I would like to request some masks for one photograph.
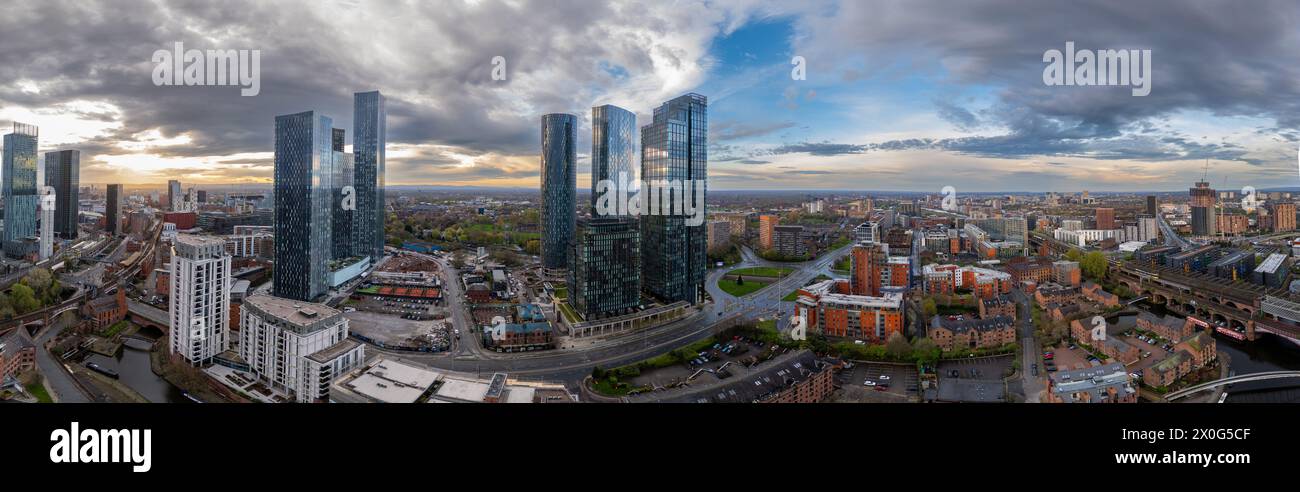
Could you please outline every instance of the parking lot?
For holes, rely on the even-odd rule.
[[[748,373],[748,368],[777,355],[787,352],[789,349],[775,348],[762,342],[742,339],[734,340],[720,342],[702,352],[686,364],[675,364],[671,366],[645,371],[630,380],[636,385],[644,385],[658,388],[674,386],[685,382],[694,385],[706,384],[730,378],[738,374]]]
[[[444,310],[438,306],[441,302],[429,299],[411,299],[394,297],[361,295],[349,300],[344,306],[344,310],[350,307],[360,311],[390,315],[398,318],[417,321],[441,319],[445,316]]]
[[[890,397],[895,401],[903,401],[916,396],[919,378],[914,365],[902,365],[867,362],[859,362],[837,374],[837,381],[841,386],[846,401],[878,401],[880,396]]]
[[[1010,374],[1015,355],[1002,355],[1004,356],[942,360],[936,367],[938,379],[938,397],[939,401],[958,402],[998,402],[1005,401],[1005,385],[1002,380]]]

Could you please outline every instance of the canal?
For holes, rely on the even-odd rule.
[[[1239,375],[1271,371],[1300,370],[1300,347],[1284,339],[1268,334],[1262,335],[1254,342],[1240,341],[1216,332],[1214,336],[1218,350],[1228,355],[1231,360],[1229,367],[1231,374]],[[1281,379],[1275,380],[1233,384],[1227,388],[1228,395],[1227,402],[1236,403],[1300,403],[1300,379]],[[1164,307],[1143,302],[1135,306],[1160,316],[1172,314]],[[1136,316],[1128,315],[1109,319],[1125,329],[1136,326]]]
[[[137,392],[152,403],[190,403],[191,401],[183,395],[182,391],[154,373],[151,368],[150,353],[150,343],[130,338],[124,340],[124,346],[115,358],[112,358],[97,354],[92,354],[86,358],[85,362],[93,362],[107,368],[113,369],[119,373],[119,381]]]

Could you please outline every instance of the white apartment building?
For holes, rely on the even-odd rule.
[[[249,365],[250,371],[271,388],[293,396],[298,403],[328,401],[330,387],[338,377],[364,364],[364,345],[349,338],[349,321],[337,310],[322,304],[311,303],[264,295],[252,295],[245,299],[241,308],[240,355]]]
[[[868,221],[856,227],[854,233],[855,243],[875,243],[879,242],[879,226],[876,222]]]
[[[49,258],[53,253],[54,223],[54,213],[56,206],[56,197],[54,187],[48,186],[42,186],[39,203],[40,215],[39,246],[39,258],[42,260]]]
[[[230,310],[231,262],[221,239],[179,234],[172,245],[170,313],[171,329],[171,353],[178,354],[194,365],[208,364],[214,357],[229,348],[229,314]]]

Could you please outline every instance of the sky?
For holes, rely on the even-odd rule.
[[[654,107],[684,92],[708,96],[710,189],[786,189],[936,191],[950,185],[961,191],[1130,191],[1186,189],[1205,174],[1217,189],[1299,186],[1300,120],[1300,4],[1292,0],[1230,1],[758,1],[388,1],[320,0],[242,1],[48,0],[6,10],[0,21],[0,133],[14,121],[40,125],[40,150],[81,149],[81,183],[164,184],[169,178],[196,184],[269,183],[272,178],[274,116],[317,109],[351,134],[352,93],[380,89],[388,101],[387,184],[534,188],[538,185],[541,114],[565,111],[579,116],[579,187],[589,186],[590,107],[612,103],[638,113],[638,125],[648,124]],[[178,42],[187,49],[260,50],[260,93],[246,98],[236,86],[155,86],[153,54]],[[1046,86],[1044,52],[1064,50],[1068,41],[1080,49],[1151,50],[1151,95],[1137,98],[1127,86]],[[794,57],[803,57],[804,79],[792,77]],[[504,81],[492,77],[498,55],[504,60]]]

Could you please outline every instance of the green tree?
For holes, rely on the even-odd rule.
[[[913,341],[912,353],[914,357],[924,363],[933,363],[937,362],[941,354],[941,350],[933,339],[926,337],[919,337]]]
[[[936,299],[931,298],[927,298],[922,301],[922,306],[923,312],[926,317],[932,317],[938,314]]]
[[[894,332],[888,339],[885,346],[886,353],[891,357],[897,360],[905,359],[911,355],[912,347],[901,333]]]
[[[11,289],[11,298],[13,307],[17,314],[25,314],[40,308],[41,304],[31,288],[21,283],[16,283]]]
[[[1066,253],[1065,258],[1068,260],[1077,262],[1081,260],[1083,256],[1082,252],[1076,248],[1072,248]]]
[[[1106,257],[1100,252],[1094,251],[1086,254],[1080,262],[1080,266],[1083,273],[1088,277],[1095,280],[1099,280],[1105,277],[1107,271],[1108,263]]]

